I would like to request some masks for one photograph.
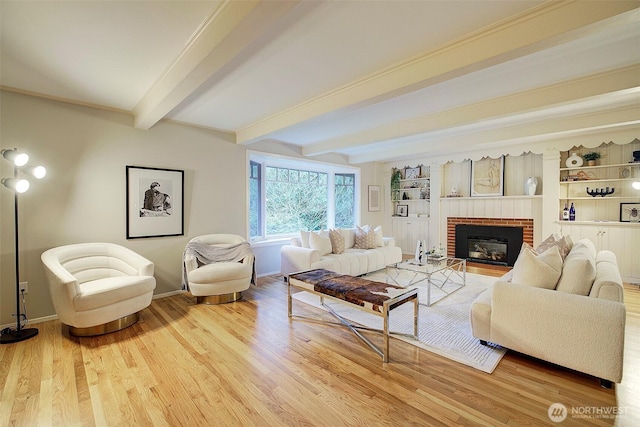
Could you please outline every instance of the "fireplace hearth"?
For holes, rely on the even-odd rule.
[[[459,224],[455,226],[455,257],[475,262],[509,266],[513,266],[522,246],[523,240],[523,227],[493,226]]]

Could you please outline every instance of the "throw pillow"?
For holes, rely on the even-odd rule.
[[[338,229],[342,235],[345,239],[345,249],[352,248],[354,247],[355,243],[355,229],[351,228],[352,229],[346,228],[342,228]]]
[[[562,268],[562,259],[557,246],[553,246],[548,249],[539,255],[527,244],[523,243],[521,251],[513,267],[512,282],[513,283],[548,289],[555,289],[561,274]]]
[[[375,227],[374,231],[376,240],[376,246],[378,247],[382,247],[384,246],[384,242],[383,237],[382,227],[379,225],[380,226]]]
[[[341,234],[339,230],[333,229],[329,229],[329,237],[331,242],[332,250],[333,254],[339,254],[344,252],[345,248],[345,237]]]
[[[301,230],[300,233],[301,244],[303,248],[309,248],[309,238],[310,232],[308,231]]]
[[[573,243],[570,236],[563,236],[556,234],[552,234],[539,245],[536,249],[536,253],[541,253],[553,246],[557,246],[559,250],[561,256],[563,260],[567,257],[572,247]]]
[[[311,232],[309,236],[309,247],[312,249],[317,250],[320,254],[322,256],[332,253],[332,247],[328,232],[324,231],[320,232]]]
[[[589,294],[596,276],[595,247],[591,241],[584,239],[575,243],[571,251],[565,260],[562,270],[562,274],[558,282],[557,291],[581,295],[585,296]]]
[[[356,226],[355,237],[355,243],[354,248],[359,249],[371,249],[376,248],[376,242],[375,231],[368,226],[364,226],[363,228]]]

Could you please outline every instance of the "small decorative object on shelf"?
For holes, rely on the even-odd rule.
[[[568,205],[565,201],[565,204],[564,208],[562,212],[562,220],[567,221],[569,220],[569,210]]]
[[[575,221],[576,217],[576,211],[574,205],[574,204],[572,201],[569,211],[569,220],[571,221]]]
[[[419,178],[421,171],[420,173],[421,168],[418,166],[419,167],[411,168],[405,168],[405,179],[412,179]]]
[[[640,203],[620,203],[620,221],[623,222],[636,222],[634,223],[640,222]]]
[[[607,195],[613,194],[615,190],[615,188],[606,187],[606,190],[605,188],[595,189],[590,190],[588,186],[586,189],[587,194],[591,195],[593,197],[599,196],[604,197]]]
[[[600,153],[596,152],[589,152],[585,154],[584,153],[583,158],[587,161],[587,165],[591,166],[595,166],[595,161],[601,157]]]
[[[408,205],[403,205],[399,204],[397,205],[396,206],[396,210],[395,212],[396,216],[403,217],[408,217]]]
[[[529,176],[525,182],[525,194],[531,196],[535,195],[538,182],[537,177],[533,177]]]
[[[578,154],[574,152],[568,157],[565,163],[568,168],[579,167],[583,166],[583,159],[577,155]]]

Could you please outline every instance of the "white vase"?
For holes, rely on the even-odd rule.
[[[538,182],[537,178],[535,177],[528,177],[526,181],[525,182],[524,188],[525,194],[531,196],[535,195]]]
[[[583,159],[574,152],[567,158],[566,163],[567,168],[580,167],[583,165]]]

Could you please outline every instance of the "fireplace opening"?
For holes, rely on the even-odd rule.
[[[507,266],[513,266],[519,254],[523,241],[523,228],[514,226],[497,226],[458,224],[455,227],[455,257],[466,259],[470,261],[484,263]]]
[[[472,261],[484,263],[485,262],[502,265],[507,265],[507,251],[508,243],[505,239],[487,238],[476,236],[467,236],[468,250],[468,259]]]

